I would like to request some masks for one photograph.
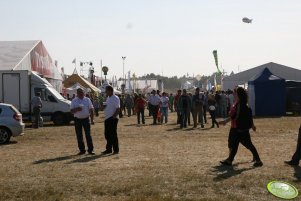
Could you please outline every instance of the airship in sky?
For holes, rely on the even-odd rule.
[[[242,21],[245,23],[252,23],[252,20],[254,20],[246,17],[245,17],[241,19],[243,20]]]

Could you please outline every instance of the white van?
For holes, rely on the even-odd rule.
[[[0,99],[2,102],[11,104],[15,106],[22,114],[24,120],[30,120],[32,111],[31,102],[32,97],[34,97],[37,92],[40,92],[43,106],[41,110],[41,115],[44,121],[53,121],[57,125],[67,124],[74,118],[70,111],[70,106],[71,102],[63,98],[53,87],[45,78],[41,78],[37,73],[29,71],[0,71]]]

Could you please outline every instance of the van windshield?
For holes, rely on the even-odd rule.
[[[59,100],[64,100],[64,97],[58,92],[53,88],[49,87],[48,86],[48,90]]]

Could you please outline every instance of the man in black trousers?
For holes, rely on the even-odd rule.
[[[301,124],[299,130],[297,145],[297,148],[293,156],[292,155],[292,159],[289,161],[285,161],[286,164],[293,166],[298,166],[299,164],[299,162],[301,158]]]
[[[113,93],[113,89],[111,86],[107,86],[106,89],[106,93],[107,97],[106,102],[106,106],[104,110],[105,118],[105,123],[104,121],[105,127],[105,138],[107,141],[106,150],[101,153],[103,154],[111,154],[113,148],[113,154],[118,154],[119,152],[119,147],[117,133],[117,128],[120,109],[120,100],[118,96],[117,96]]]
[[[78,155],[86,154],[84,153],[86,152],[85,145],[83,139],[83,134],[82,130],[84,129],[88,148],[88,152],[91,156],[95,154],[93,150],[94,149],[93,142],[91,135],[91,123],[94,124],[93,117],[94,119],[93,109],[94,111],[93,105],[90,99],[86,97],[85,97],[83,89],[79,88],[78,90],[77,88],[77,97],[72,100],[71,105],[71,111],[74,115],[74,122],[79,151]]]

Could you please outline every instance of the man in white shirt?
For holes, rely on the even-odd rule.
[[[91,119],[92,124],[93,122],[93,115],[94,117],[93,110],[93,105],[90,99],[84,96],[84,92],[83,89],[79,88],[78,90],[77,88],[77,97],[72,100],[71,105],[71,111],[74,115],[74,122],[77,139],[78,145],[78,147],[80,151],[78,154],[79,155],[85,154],[86,150],[85,149],[85,145],[83,141],[83,137],[82,128],[84,129],[85,133],[86,140],[88,148],[88,152],[89,154],[94,155],[95,154],[93,150],[94,148],[92,139],[91,134],[90,121],[89,116]]]
[[[113,148],[113,154],[118,154],[119,152],[119,147],[117,133],[117,128],[120,109],[120,101],[119,97],[115,95],[112,87],[107,85],[106,89],[106,93],[107,97],[106,102],[106,106],[104,110],[105,120],[104,124],[105,124],[105,138],[107,141],[106,148],[107,149],[101,153],[103,154],[111,154]]]
[[[157,123],[157,113],[158,115],[160,101],[161,101],[159,96],[157,94],[156,96],[156,91],[154,90],[153,89],[152,94],[149,99],[149,104],[150,102],[149,107],[150,107],[151,113],[153,117],[153,125],[156,125]]]

